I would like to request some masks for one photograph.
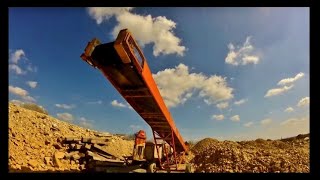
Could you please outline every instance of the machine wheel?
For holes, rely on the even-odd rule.
[[[192,170],[192,166],[189,162],[187,165],[186,163],[186,167],[185,172],[188,173],[193,173]]]
[[[155,173],[156,171],[156,163],[151,163],[148,165],[147,172],[150,173]]]

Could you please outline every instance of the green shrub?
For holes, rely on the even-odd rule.
[[[48,115],[48,111],[46,110],[42,107],[36,104],[32,103],[24,103],[20,105],[22,107],[26,109],[32,110],[40,113]]]

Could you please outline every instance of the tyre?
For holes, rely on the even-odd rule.
[[[150,173],[155,173],[156,171],[156,163],[151,163],[148,165],[147,172]]]

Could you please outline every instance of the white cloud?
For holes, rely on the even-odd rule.
[[[126,105],[122,103],[117,101],[118,100],[113,100],[111,103],[112,106],[116,107],[120,107],[125,108],[126,106]]]
[[[209,105],[211,105],[213,103],[207,99],[204,99],[204,102]]]
[[[222,102],[216,105],[216,107],[220,109],[224,109],[228,107],[229,105],[229,103],[227,102]]]
[[[21,69],[18,65],[14,64],[10,64],[9,66],[9,70],[11,70],[15,72],[16,74],[21,75],[26,74],[26,72]]]
[[[285,109],[284,112],[288,112],[289,113],[294,111],[295,110],[291,107],[289,107]]]
[[[253,124],[253,122],[247,122],[249,123],[245,123],[244,126],[247,127],[251,127]]]
[[[33,97],[29,96],[23,96],[22,99],[23,99],[30,102],[35,102],[36,101]]]
[[[227,86],[226,78],[221,77],[223,76],[218,76],[214,75],[209,77],[202,75],[205,79],[202,83],[200,87],[200,97],[202,97],[206,98],[209,102],[213,103],[224,100],[228,100],[233,98],[233,93],[232,95],[233,88]]]
[[[200,98],[201,96],[207,104],[210,104],[226,100],[233,98],[233,93],[232,95],[233,88],[228,87],[226,80],[226,78],[219,76],[213,75],[209,77],[200,73],[190,73],[188,68],[189,67],[183,64],[180,64],[174,68],[169,68],[152,75],[165,102],[168,107],[175,107],[187,101],[197,90]]]
[[[294,77],[292,78],[287,78],[283,79],[278,82],[278,85],[283,85],[290,84],[296,81],[304,76],[304,73],[301,72],[299,73]]]
[[[293,83],[304,76],[304,73],[301,72],[299,73],[294,77],[292,78],[287,78],[283,79],[278,82],[278,85],[283,86],[279,88],[276,88],[268,90],[268,91],[264,97],[269,97],[282,94],[288,91],[293,87],[294,87]],[[289,86],[284,86],[287,84],[292,84]]]
[[[18,66],[19,61],[23,58],[23,59],[28,60],[25,55],[24,51],[21,49],[19,49],[10,54],[9,60],[10,63],[11,61],[11,64],[9,64],[9,70],[13,71],[17,74],[19,75],[23,75],[27,73],[27,71],[34,72],[38,71],[37,70],[37,67],[33,67],[31,63],[27,66],[27,70],[25,72],[21,66]],[[10,51],[8,52],[10,53]]]
[[[91,17],[95,19],[97,24],[101,24],[104,20],[107,20],[113,16],[117,16],[123,13],[127,12],[132,9],[134,9],[131,7],[90,7],[89,9],[88,7],[88,12]]]
[[[88,104],[102,104],[102,101],[101,100],[97,100],[99,101],[88,102]]]
[[[225,57],[225,62],[228,64],[234,65],[234,66],[250,64],[258,64],[260,59],[260,58],[258,55],[254,55],[253,53],[254,47],[251,45],[250,41],[251,37],[249,35],[246,39],[246,40],[243,45],[244,46],[239,46],[235,47],[231,42],[228,46],[229,51],[226,58]]]
[[[296,136],[299,134],[309,133],[310,131],[310,126],[309,115],[303,115],[305,116],[300,116],[294,117],[287,119],[279,124],[276,124],[275,127],[270,127],[269,132],[268,131],[264,132],[274,136],[283,137],[289,137]]]
[[[259,60],[259,57],[257,56],[245,56],[242,58],[243,62],[242,64],[244,65],[252,63],[250,64],[258,64]]]
[[[234,60],[237,58],[237,54],[235,52],[231,51],[230,48],[230,47],[234,47],[230,45],[229,46],[228,45],[230,51],[229,52],[227,55],[226,59],[225,57],[225,61],[227,64],[238,65],[240,64]]]
[[[37,86],[37,82],[35,81],[29,81],[25,82],[32,88],[35,88]]]
[[[212,117],[210,118],[220,121],[224,119],[224,115],[220,114],[221,115],[212,115]]]
[[[93,125],[90,123],[86,121],[82,121],[78,124],[81,124],[79,125],[85,128],[93,128]]]
[[[69,113],[57,113],[57,117],[62,120],[69,122],[73,121],[74,119],[73,115]]]
[[[21,58],[25,57],[25,54],[23,50],[21,49],[16,50],[15,52],[11,53],[10,60],[12,63],[17,64],[18,64],[18,62]]]
[[[24,102],[19,100],[14,99],[10,101],[12,103],[17,105],[21,105],[25,103]]]
[[[133,111],[133,109],[129,103],[125,103],[127,104],[127,108],[132,109]]]
[[[297,134],[302,134],[309,133],[310,131],[309,116],[307,113],[306,115],[302,115],[285,119],[281,122],[279,123],[275,121],[276,122],[273,122],[267,126],[258,126],[254,128],[249,128],[241,138],[236,140],[253,140],[258,138],[269,139],[277,139],[291,137],[299,135]]]
[[[32,66],[30,63],[27,67],[27,70],[31,72],[37,72],[37,67],[36,66]]]
[[[118,102],[117,100],[113,100],[111,103],[111,105],[115,107],[126,108],[133,110],[133,109],[130,104],[126,102],[127,103]]]
[[[86,121],[88,120],[84,117],[80,117],[79,120],[82,121]]]
[[[16,87],[9,85],[9,92],[16,95],[21,97],[24,100],[30,102],[34,102],[36,101],[33,97],[29,96],[29,95],[28,91],[25,90],[19,87]]]
[[[309,124],[309,117],[307,116],[303,117],[300,117],[290,118],[280,123],[281,126],[292,127],[297,127],[304,124],[304,125]]]
[[[19,87],[9,86],[9,92],[17,95],[23,97],[28,95],[28,92],[25,90]]]
[[[248,101],[248,99],[240,99],[242,100],[236,101],[233,103],[236,105],[240,105]]]
[[[80,117],[79,120],[79,122],[80,120],[79,125],[85,128],[93,128],[93,123],[92,125],[93,121],[91,120],[89,120],[84,117]]]
[[[303,107],[308,106],[310,102],[310,98],[309,97],[305,97],[303,98],[298,102],[297,106],[299,107]]]
[[[138,40],[139,44],[143,46],[147,44],[153,44],[153,53],[155,57],[161,54],[165,55],[172,54],[176,54],[180,56],[183,56],[186,50],[185,46],[180,45],[181,39],[174,35],[173,31],[176,27],[176,23],[174,21],[170,20],[163,16],[153,17],[150,15],[140,15],[130,12],[133,8],[95,7],[89,7],[88,10],[90,16],[96,20],[97,24],[101,24],[105,20],[107,20],[114,15],[118,23],[114,28],[112,32],[114,38],[118,35],[119,31],[126,28],[133,34],[134,38]]]
[[[240,116],[239,115],[235,115],[233,116],[229,119],[235,122],[239,122],[240,120]]]
[[[261,122],[261,125],[266,126],[264,125],[268,125],[272,123],[272,119],[269,118],[261,120],[260,124]]]
[[[285,86],[280,88],[276,88],[268,90],[268,91],[265,95],[264,97],[269,97],[282,94],[290,90],[294,85],[290,85],[292,86]]]
[[[75,108],[75,105],[71,104],[73,105],[61,104],[55,104],[56,107],[64,109],[70,109]]]

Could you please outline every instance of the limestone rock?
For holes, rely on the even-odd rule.
[[[51,157],[45,157],[44,160],[47,165],[50,165],[51,161]]]
[[[60,144],[56,143],[52,143],[54,144],[52,146],[59,150],[60,149],[62,148]]]
[[[39,163],[35,160],[29,160],[28,164],[32,167],[35,168],[37,167]]]
[[[54,155],[54,158],[60,159],[64,158],[65,154],[64,152],[56,151]]]
[[[53,160],[54,158],[54,163],[55,167],[61,168],[62,166],[62,164],[59,159],[55,156],[54,156]]]

